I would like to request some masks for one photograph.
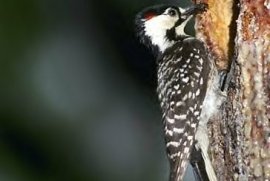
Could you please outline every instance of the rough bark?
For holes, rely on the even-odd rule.
[[[209,11],[196,18],[197,36],[205,41],[211,54],[219,69],[225,69],[230,70],[232,77],[229,83],[229,87],[226,93],[227,99],[220,109],[219,114],[212,119],[209,124],[210,149],[209,152],[218,180],[265,180],[270,179],[270,127],[269,123],[270,117],[270,0],[197,0],[195,3],[203,2],[209,4]]]

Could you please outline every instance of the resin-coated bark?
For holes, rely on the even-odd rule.
[[[218,180],[265,180],[270,179],[270,127],[269,123],[270,117],[270,0],[242,0],[238,1],[228,0],[197,0],[196,3],[202,2],[208,3],[209,7],[208,12],[198,17],[196,22],[197,36],[206,42],[212,58],[214,59],[220,69],[229,69],[232,76],[227,93],[227,100],[221,107],[219,115],[215,115],[209,123],[209,135],[211,144],[209,151]]]

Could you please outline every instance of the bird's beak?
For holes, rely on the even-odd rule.
[[[180,10],[181,14],[181,16],[184,20],[185,19],[193,15],[195,15],[203,12],[207,10],[208,6],[208,5],[204,3],[199,3],[201,4],[196,4],[184,9],[182,9]]]

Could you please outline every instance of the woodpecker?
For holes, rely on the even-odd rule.
[[[185,33],[185,29],[186,25],[193,16],[199,13],[202,13],[207,10],[207,4],[197,4],[186,8],[183,8],[171,5],[159,5],[147,8],[137,14],[135,20],[135,27],[137,36],[142,43],[152,50],[157,59],[157,91],[161,107],[167,155],[170,163],[170,181],[179,181],[183,179],[192,150],[194,146],[202,152],[202,156],[205,160],[205,165],[209,180],[217,180],[208,155],[208,138],[206,125],[209,117],[215,113],[217,109],[218,98],[217,94],[219,87],[218,83],[219,81],[218,73],[213,61],[210,57],[204,42]]]

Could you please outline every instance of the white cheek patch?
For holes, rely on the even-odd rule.
[[[154,17],[147,21],[145,21],[145,35],[149,36],[151,40],[152,44],[158,46],[161,52],[164,52],[168,47],[172,46],[174,42],[170,41],[166,38],[166,34],[167,30],[172,29],[174,25],[176,21],[177,20],[171,19],[169,19],[167,15],[160,15],[155,17]]]

